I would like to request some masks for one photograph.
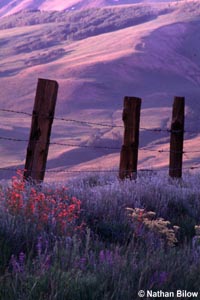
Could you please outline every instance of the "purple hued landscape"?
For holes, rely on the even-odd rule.
[[[157,1],[149,0],[0,0],[0,300],[130,300],[155,298],[166,299],[200,299],[200,141],[200,1],[192,0]],[[45,162],[40,157],[47,155],[45,144],[49,144],[49,150],[44,181]],[[50,142],[43,131],[50,132],[46,123],[53,123]],[[54,101],[59,83],[59,87],[54,119]],[[136,167],[138,136],[139,140],[138,169]],[[129,113],[134,106],[137,113],[131,118]],[[142,98],[140,125],[138,119]],[[32,160],[35,147],[38,151]],[[185,120],[183,106],[185,98]],[[133,134],[133,127],[139,130]],[[44,79],[54,80],[47,83]]]
[[[200,71],[200,1],[184,0],[175,1],[125,0],[37,0],[21,0],[15,1],[3,0],[0,4],[0,79],[1,88],[0,109],[13,110],[32,113],[36,87],[38,78],[46,78],[56,80],[59,84],[59,89],[55,115],[58,119],[53,124],[51,142],[67,144],[63,146],[54,144],[50,146],[47,166],[47,170],[82,170],[117,169],[119,165],[119,153],[123,136],[122,108],[124,96],[142,97],[141,127],[149,129],[165,129],[170,127],[172,105],[174,96],[184,96],[186,100],[186,112],[184,148],[188,151],[198,150],[200,127],[199,123]],[[7,140],[3,138],[25,140],[29,138],[31,118],[26,115],[0,111],[1,117],[0,135],[1,139],[0,152],[0,163],[2,168],[24,168],[27,142]],[[139,146],[164,152],[139,151],[139,168],[160,168],[168,166],[168,161],[169,135],[166,131],[159,133],[141,130]],[[193,152],[184,156],[184,166],[199,165],[199,153]],[[59,118],[113,125],[111,127],[59,120]],[[6,170],[0,174],[0,178],[9,178],[13,173]],[[68,174],[56,173],[56,180],[60,180]],[[55,180],[55,174],[48,173],[45,178]],[[103,149],[104,146],[117,149]]]

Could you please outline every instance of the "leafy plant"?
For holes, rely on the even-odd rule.
[[[155,174],[139,176],[137,181],[118,181],[114,176],[106,174],[101,176],[97,174],[78,177],[67,182],[67,188],[58,184],[44,184],[37,186],[23,181],[23,177],[20,172],[10,183],[1,185],[0,196],[0,299],[5,300],[63,299],[76,300],[109,300],[136,299],[139,290],[191,290],[199,293],[200,280],[199,215],[200,206],[199,201],[199,176],[189,176],[182,181],[181,185],[167,180],[166,176],[159,176]],[[195,224],[193,237],[188,235],[184,242],[180,242],[180,229],[174,226],[174,220],[180,221],[180,212],[190,216]],[[177,207],[171,215],[168,206],[174,198]],[[186,231],[182,231],[182,235],[186,236]],[[153,211],[146,208],[151,207]]]
[[[178,226],[168,227],[172,224],[170,222],[165,220],[162,218],[155,218],[156,214],[155,212],[149,211],[145,211],[144,209],[134,208],[127,208],[130,217],[134,225],[134,235],[135,237],[144,235],[144,239],[147,231],[148,232],[155,234],[155,238],[157,236],[161,243],[163,242],[167,244],[169,246],[175,246],[178,241],[176,237],[176,232],[177,232],[179,228]]]

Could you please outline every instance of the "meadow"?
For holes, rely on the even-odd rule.
[[[131,180],[119,181],[115,173],[90,173],[78,176],[63,183],[46,183],[39,185],[35,185],[30,182],[24,182],[20,171],[9,183],[1,181],[0,188],[0,247],[1,251],[0,260],[0,299],[4,300],[53,299],[83,300],[126,299],[137,299],[138,290],[166,291],[171,292],[178,290],[185,290],[200,293],[200,193],[199,188],[200,174],[185,173],[182,180],[171,180],[165,172],[140,172],[136,181]]]
[[[152,129],[168,129],[171,121],[171,109],[174,96],[184,96],[186,100],[185,151],[192,151],[189,155],[184,156],[185,164],[190,166],[199,162],[198,148],[199,140],[199,108],[200,54],[199,50],[200,32],[200,5],[199,1],[187,1],[151,3],[146,1],[132,5],[116,5],[83,10],[65,11],[25,10],[12,15],[0,18],[0,43],[1,69],[0,73],[2,88],[0,109],[20,111],[31,114],[35,95],[35,90],[38,78],[54,79],[59,83],[59,91],[53,128],[47,168],[53,171],[60,169],[76,170],[101,169],[102,163],[109,169],[115,167],[119,161],[119,150],[112,152],[105,149],[90,149],[84,146],[111,146],[120,148],[122,141],[122,109],[124,96],[134,96],[142,98],[141,127]],[[19,169],[24,167],[27,143],[17,142],[13,148],[10,139],[28,140],[31,120],[23,115],[1,112],[1,128],[0,137],[2,137],[0,163],[1,167]],[[169,139],[167,134],[150,131],[141,131],[140,146],[168,150]],[[140,168],[147,168],[151,166],[155,168],[166,167],[168,163],[168,156],[159,152],[156,156],[147,151],[141,151]],[[120,127],[82,126],[85,122],[94,122],[102,124],[115,125]],[[75,122],[62,122],[57,118],[83,121],[83,124]],[[7,174],[0,172],[0,179],[10,179],[10,170]],[[77,145],[76,147],[60,146],[52,143]],[[97,4],[103,1],[89,1]]]
[[[93,169],[102,170],[102,166],[109,170],[118,164],[119,153],[90,150],[86,146],[121,145],[121,132],[117,129],[74,126],[75,122],[65,125],[57,120],[53,129],[52,142],[75,144],[77,147],[51,148],[48,160],[48,170],[53,170],[51,181],[38,185],[23,180],[21,171],[8,182],[6,173],[1,171],[0,192],[0,300],[131,300],[138,299],[139,290],[174,292],[178,290],[200,292],[200,173],[184,173],[183,180],[171,180],[165,171],[139,172],[137,180],[118,181],[116,172],[83,173],[77,177],[58,182],[65,179],[62,172],[59,178],[58,168],[65,171]],[[185,96],[187,100],[184,159],[187,166],[198,166],[199,154],[199,105],[200,61],[199,44],[200,38],[199,1],[179,1],[173,3],[149,4],[88,9],[84,10],[54,12],[37,10],[20,12],[0,19],[1,89],[1,108],[31,112],[37,78],[52,78],[59,82],[59,98],[56,117],[82,121],[110,124],[121,126],[122,102],[124,95],[140,96],[143,100],[141,127],[168,129],[171,119],[171,101],[175,95]],[[6,141],[0,145],[1,167],[23,168],[26,146],[16,142],[12,148],[9,138],[27,139],[31,120],[3,113],[1,117],[1,139]],[[149,131],[147,136],[145,130],[141,134],[141,147],[154,146],[154,150],[168,149],[168,136]],[[147,151],[140,158],[140,168],[159,168],[168,166],[168,155],[164,156],[161,150],[156,156]]]

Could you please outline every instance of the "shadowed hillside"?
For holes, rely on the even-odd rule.
[[[51,169],[68,167],[74,169],[98,168],[104,166],[109,169],[119,167],[119,150],[89,149],[85,146],[106,146],[121,147],[123,132],[121,117],[122,111],[122,102],[125,95],[142,97],[141,127],[167,129],[170,125],[173,96],[186,96],[186,119],[185,150],[198,150],[199,114],[199,82],[200,78],[199,49],[199,17],[200,5],[199,1],[184,1],[177,3],[136,4],[138,5],[89,9],[82,11],[70,12],[22,12],[9,17],[1,18],[0,23],[0,55],[1,59],[0,74],[2,87],[1,92],[1,108],[19,110],[31,113],[34,99],[37,77],[58,80],[59,90],[56,112],[56,116],[75,120],[108,124],[122,126],[118,128],[111,128],[79,125],[75,123],[54,121],[52,133],[52,142],[71,144],[75,147],[50,147],[47,167]],[[1,121],[0,136],[28,140],[31,119],[23,117],[23,123],[19,115],[1,113]],[[1,161],[2,166],[18,166],[23,167],[26,152],[27,143],[16,142],[14,148],[10,142],[2,140],[0,148],[2,156]],[[156,150],[163,149],[168,150],[169,135],[141,131],[140,146],[152,147]],[[145,152],[140,151],[139,166],[159,168],[168,166],[168,154]],[[185,165],[198,164],[199,160],[198,153],[191,153],[184,156]]]
[[[28,0],[30,1],[22,0],[3,0],[0,4],[0,16],[10,15],[18,12],[24,10],[29,10],[33,11],[37,10],[46,11],[54,10],[61,11],[61,10],[72,11],[90,8],[93,7],[115,6],[131,4],[136,4],[146,2],[152,2],[148,0],[66,0],[59,0],[59,2],[56,0]],[[157,3],[162,2],[175,2],[178,0],[156,0]]]

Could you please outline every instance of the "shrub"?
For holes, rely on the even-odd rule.
[[[102,300],[109,300],[136,299],[139,290],[185,290],[199,292],[200,279],[199,216],[199,177],[195,176],[188,177],[179,185],[174,181],[169,182],[166,176],[149,175],[139,176],[137,181],[118,181],[114,176],[93,174],[68,181],[68,189],[57,184],[44,184],[36,186],[23,181],[21,173],[8,185],[2,184],[0,191],[1,200],[0,205],[0,241],[1,251],[0,262],[1,266],[0,275],[0,299],[5,300],[63,299]],[[170,218],[180,220],[179,212],[184,211],[185,217],[189,214],[194,222],[194,234],[180,243],[180,235]],[[174,209],[172,216],[168,208],[173,198],[179,210]],[[150,211],[147,207],[151,207],[154,211]],[[181,233],[186,236],[186,230]]]

